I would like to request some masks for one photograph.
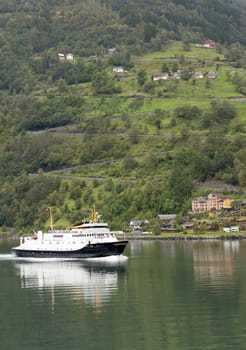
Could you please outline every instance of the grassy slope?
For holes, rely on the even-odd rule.
[[[147,156],[152,152],[156,153],[161,143],[163,148],[163,140],[171,135],[179,135],[182,126],[178,125],[174,127],[170,126],[171,118],[168,112],[172,112],[176,108],[182,106],[197,106],[203,110],[209,109],[212,99],[217,98],[229,98],[239,96],[234,84],[228,79],[228,75],[236,70],[238,74],[243,74],[242,70],[233,68],[230,64],[224,61],[224,57],[215,50],[202,48],[192,45],[190,51],[183,51],[181,42],[175,42],[163,52],[157,52],[134,58],[134,68],[121,76],[122,80],[117,83],[121,86],[122,92],[117,96],[106,96],[103,106],[101,103],[101,98],[96,98],[88,95],[84,98],[91,111],[88,111],[87,116],[98,116],[109,115],[114,129],[114,133],[128,133],[126,126],[126,119],[130,120],[131,128],[136,127],[140,134],[149,135],[155,133],[156,137],[152,137],[151,142],[146,142],[146,138],[140,137],[139,143],[131,147],[130,153],[135,156],[140,154]],[[151,81],[151,74],[161,71],[161,67],[164,61],[172,63],[172,59],[181,55],[185,56],[185,60],[192,59],[192,63],[196,68],[196,70],[201,72],[215,70],[218,63],[220,65],[218,72],[217,78],[210,81],[210,86],[208,89],[205,84],[205,79],[196,80],[195,85],[191,80],[187,82],[181,80],[178,82],[171,81],[159,82],[156,86],[153,94],[145,93],[139,88],[136,79],[136,74],[140,69],[144,69],[147,73],[148,81]],[[105,177],[118,172],[114,171],[115,168],[120,168],[119,164],[123,162],[121,160],[116,164],[104,166],[99,165],[91,167],[82,167],[74,173],[83,177],[92,174]],[[162,128],[158,131],[155,126],[150,123],[151,118],[156,110],[161,110],[164,114],[162,121]],[[231,103],[236,107],[238,115],[236,119],[245,122],[246,104],[235,102],[231,98]],[[169,97],[157,97],[157,92],[164,90],[167,86],[170,92],[170,86],[174,87],[173,93],[168,93]],[[136,110],[132,110],[131,105],[136,100],[128,97],[139,96],[143,98],[141,103]],[[201,132],[194,123],[191,133],[201,135]],[[77,87],[81,91],[88,91],[88,84],[82,84]],[[131,172],[125,175],[127,178],[137,176]],[[122,168],[119,174],[123,174]]]
[[[173,110],[178,107],[185,106],[197,106],[202,110],[209,110],[211,102],[214,98],[229,98],[238,96],[235,86],[228,80],[228,73],[236,70],[228,63],[221,60],[216,62],[217,54],[215,50],[208,50],[209,57],[202,68],[201,63],[206,57],[206,50],[192,46],[190,52],[184,52],[180,43],[175,43],[164,52],[134,58],[135,67],[125,75],[121,75],[122,80],[117,79],[117,83],[121,86],[122,92],[116,95],[94,96],[89,83],[76,85],[68,87],[71,92],[83,96],[85,103],[85,108],[76,125],[68,126],[63,129],[63,133],[55,133],[58,138],[64,139],[68,130],[83,131],[81,125],[86,124],[97,117],[96,129],[88,140],[93,142],[93,138],[99,137],[101,142],[108,138],[113,138],[113,145],[126,143],[129,147],[124,153],[117,156],[111,156],[107,151],[103,152],[99,150],[99,160],[105,160],[110,162],[104,163],[100,162],[90,163],[70,171],[57,171],[56,175],[68,175],[73,176],[65,180],[70,183],[83,180],[86,185],[79,200],[72,200],[70,196],[64,194],[63,206],[56,209],[55,221],[56,227],[67,227],[73,223],[72,213],[78,210],[77,206],[80,200],[82,206],[88,205],[88,198],[97,204],[104,218],[107,219],[107,202],[114,207],[114,200],[112,193],[107,188],[112,180],[117,191],[117,186],[127,188],[127,192],[117,192],[117,197],[125,196],[124,200],[130,202],[123,212],[120,207],[115,209],[119,212],[115,217],[115,222],[110,218],[112,227],[116,228],[120,218],[120,224],[125,223],[131,218],[142,214],[135,207],[134,201],[135,191],[146,185],[151,186],[152,182],[159,178],[165,180],[170,171],[171,164],[169,160],[173,151],[179,147],[179,140],[182,136],[183,128],[190,134],[199,138],[208,133],[208,130],[201,130],[196,120],[186,122],[178,120],[173,124]],[[206,88],[204,79],[196,81],[195,85],[190,81],[168,81],[157,83],[153,91],[145,92],[137,85],[136,74],[141,69],[146,69],[148,82],[151,82],[151,74],[160,71],[164,60],[156,57],[165,55],[172,58],[164,61],[172,63],[174,57],[183,54],[190,68],[192,62],[186,59],[187,53],[191,59],[196,58],[192,63],[199,71],[214,70],[219,62],[218,77],[210,82],[210,87]],[[244,136],[246,131],[245,125],[246,103],[232,102],[239,113],[228,130],[228,135],[236,135],[232,124],[238,121],[244,124]],[[157,168],[155,166],[152,171],[146,168],[146,163],[151,162],[153,157],[162,159]],[[126,168],[126,161],[129,156],[133,156],[138,166]],[[101,133],[101,123],[106,118],[110,118],[110,127]],[[137,130],[138,142],[134,143],[129,143],[130,135],[134,129]],[[156,116],[161,118],[161,128],[157,128],[153,121]],[[83,134],[72,135],[79,145],[83,138]],[[152,217],[152,211],[148,208],[142,213],[147,217]],[[60,89],[53,88],[49,93],[55,95],[61,94]],[[238,74],[243,74],[242,70],[237,70]],[[112,66],[107,70],[111,74]],[[70,211],[70,218],[65,214]],[[40,99],[43,91],[39,91]],[[159,96],[158,91],[164,92]],[[78,165],[80,153],[78,152]]]

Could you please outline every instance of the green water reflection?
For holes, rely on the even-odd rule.
[[[176,350],[245,349],[246,300],[245,287],[246,241],[178,242],[130,242],[126,252],[128,259],[99,261],[40,261],[18,260],[8,254],[6,243],[0,257],[0,314],[1,324],[0,329],[1,349],[6,350],[90,349],[95,350],[107,349]]]

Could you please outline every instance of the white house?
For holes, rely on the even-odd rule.
[[[130,227],[132,231],[136,231],[140,230],[141,226],[143,223],[148,224],[149,222],[148,220],[144,219],[132,219],[129,224]]]
[[[112,48],[108,49],[108,54],[112,54],[116,52],[116,48]]]
[[[169,74],[167,73],[156,73],[152,74],[152,79],[153,81],[166,80],[169,78]]]
[[[58,53],[58,58],[61,60],[65,60],[65,55],[62,53]]]
[[[113,67],[113,72],[116,73],[121,73],[125,72],[123,68],[124,67],[118,66],[120,67]]]
[[[74,57],[72,53],[69,53],[65,55],[64,53],[58,53],[58,56],[59,60],[70,60],[70,61],[74,60]]]
[[[193,74],[193,78],[196,79],[203,79],[204,76],[203,75],[201,72],[194,72]]]
[[[68,53],[66,56],[66,60],[70,60],[70,61],[74,60],[74,57],[72,53]]]
[[[218,74],[214,71],[209,71],[211,72],[208,72],[206,76],[207,76],[207,78],[211,79],[215,79],[217,75]]]

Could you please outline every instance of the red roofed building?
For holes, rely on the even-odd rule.
[[[215,48],[216,48],[216,43],[212,40],[208,39],[204,41],[204,47]]]

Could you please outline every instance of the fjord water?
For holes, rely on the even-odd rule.
[[[246,349],[246,241],[240,241],[150,241],[131,241],[125,252],[125,257],[83,261],[17,259],[8,253],[12,243],[0,242],[0,321],[0,342],[2,350],[102,350],[128,350],[132,349],[151,350],[222,350]]]

